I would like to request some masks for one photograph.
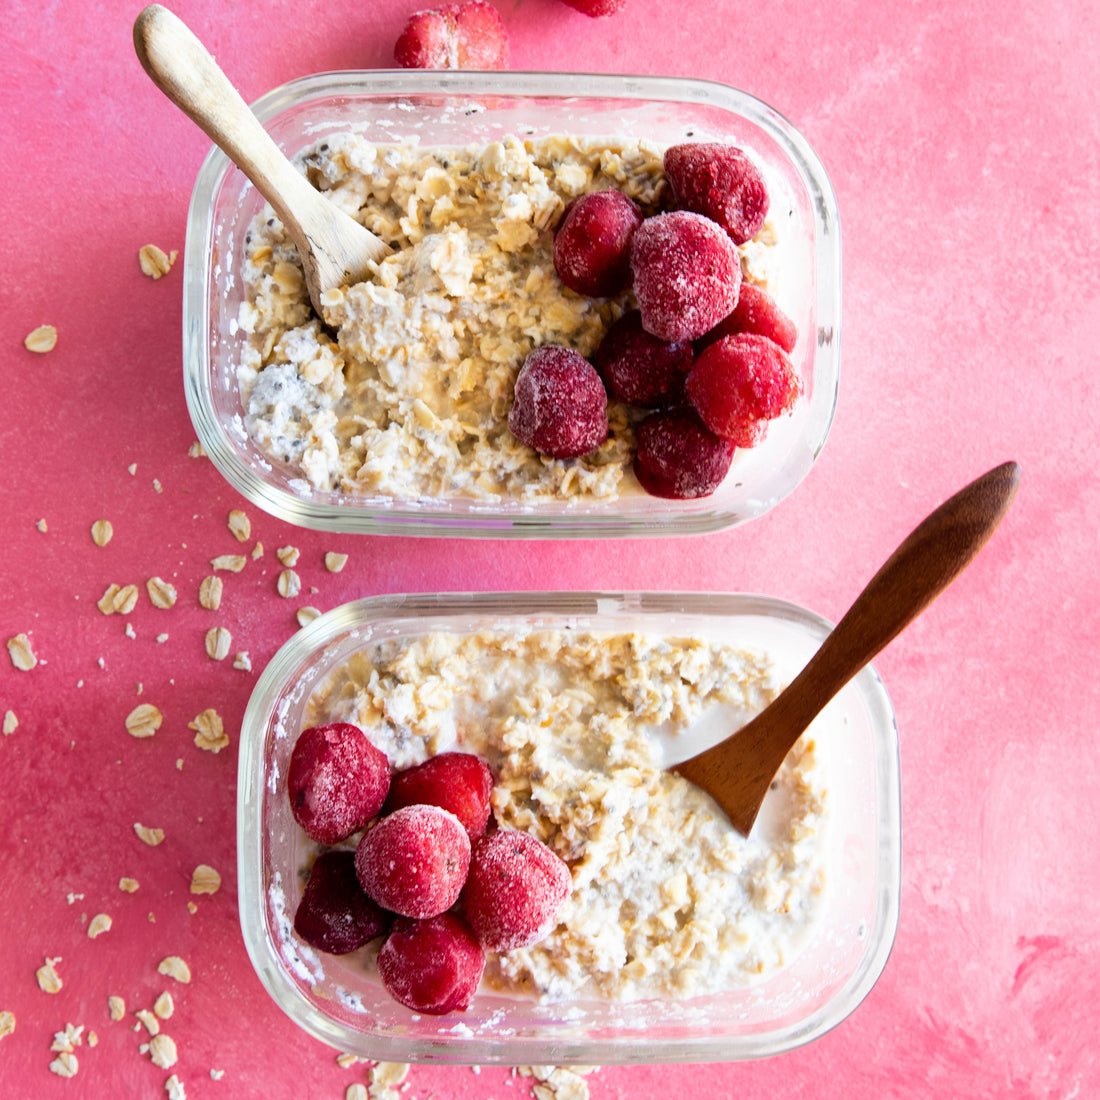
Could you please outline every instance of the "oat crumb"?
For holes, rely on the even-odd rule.
[[[320,610],[312,606],[305,606],[298,609],[296,613],[296,619],[300,627],[304,627],[321,615]]]
[[[224,1076],[225,1071],[218,1069],[211,1069],[209,1072],[211,1079],[219,1082]]]
[[[5,736],[13,734],[19,725],[18,719],[14,711],[9,709],[4,714],[2,726],[2,732]]]
[[[228,527],[230,531],[239,542],[247,542],[251,536],[251,524],[249,516],[243,511],[238,509],[232,509],[228,515]]]
[[[24,340],[24,344],[27,350],[40,354],[44,354],[53,350],[57,343],[58,335],[56,327],[48,324],[43,324],[35,328],[27,334]]]
[[[5,1010],[0,1012],[0,1040],[14,1032],[16,1024],[16,1018],[13,1012]]]
[[[342,571],[348,560],[348,555],[344,553],[326,552],[324,556],[324,561],[325,567],[329,572],[338,573]]]
[[[178,1053],[176,1043],[165,1033],[160,1033],[153,1036],[149,1044],[149,1052],[152,1063],[161,1068],[169,1068],[178,1062]]]
[[[137,463],[132,463],[127,466],[128,473],[132,476],[136,475]]]
[[[75,1076],[79,1068],[79,1064],[76,1055],[68,1051],[62,1051],[49,1064],[50,1071],[63,1078],[70,1078]]]
[[[135,892],[139,889],[139,881],[130,877],[122,877],[119,881],[119,889],[123,891],[131,894]]]
[[[202,444],[196,440],[191,443],[188,450],[188,455],[193,458],[206,457],[207,454]]]
[[[233,662],[233,667],[238,670],[251,671],[252,667],[250,656],[247,651],[242,651],[235,654]]]
[[[165,1090],[169,1100],[186,1100],[186,1092],[183,1084],[174,1073],[165,1082]]]
[[[258,560],[264,556],[264,548],[262,542],[257,541],[253,547],[251,554],[252,560]]]
[[[110,521],[105,519],[100,519],[93,522],[91,529],[91,537],[96,546],[102,547],[107,545],[111,540],[113,536],[113,527]]]
[[[153,1010],[157,1017],[161,1019],[169,1019],[172,1015],[174,1011],[174,1001],[170,992],[164,991],[156,999]]]
[[[120,996],[111,994],[108,998],[108,1008],[111,1021],[119,1021],[125,1018],[126,1011],[125,1000]]]
[[[225,554],[216,556],[210,560],[211,567],[216,571],[227,571],[238,573],[242,571],[247,563],[247,558],[243,555],[235,555]]]
[[[159,1021],[155,1015],[148,1009],[139,1009],[134,1014],[137,1020],[143,1025],[150,1036],[155,1036],[159,1034],[160,1028]]]
[[[48,533],[48,525],[45,518],[40,518],[35,525],[39,532],[44,533]]]

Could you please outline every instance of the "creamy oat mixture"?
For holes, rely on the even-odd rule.
[[[779,687],[765,655],[703,640],[549,631],[522,633],[486,632],[470,635],[439,633],[384,643],[357,653],[312,695],[305,723],[354,722],[402,769],[453,747],[476,752],[489,762],[497,779],[492,808],[499,824],[534,834],[570,865],[574,888],[555,931],[534,947],[489,957],[484,980],[488,988],[552,1000],[585,996],[621,1000],[658,996],[688,996],[751,982],[790,961],[821,907],[824,884],[824,792],[809,734],[794,749],[750,839],[739,836],[705,793],[662,767],[658,737],[684,735],[717,707],[732,729],[771,700]]]
[[[327,328],[312,314],[295,248],[276,218],[262,214],[249,230],[244,276],[247,295],[238,318],[246,340],[238,372],[248,434],[271,456],[294,467],[312,488],[408,500],[459,497],[490,501],[613,498],[623,491],[638,491],[629,470],[637,412],[611,402],[609,439],[597,452],[571,462],[541,457],[510,434],[506,423],[515,378],[527,353],[536,346],[562,343],[590,356],[613,321],[631,304],[630,295],[594,300],[564,289],[553,268],[553,229],[568,202],[584,192],[616,187],[650,213],[657,211],[666,188],[660,147],[644,141],[597,142],[562,136],[458,148],[376,145],[350,134],[326,139],[300,157],[311,182],[395,248],[362,284],[329,292],[324,305]],[[741,248],[746,277],[767,286],[772,227]]]

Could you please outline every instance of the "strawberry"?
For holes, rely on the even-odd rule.
[[[502,19],[494,6],[485,0],[467,0],[460,4],[449,4],[436,9],[421,10],[411,15],[395,45],[394,58],[401,67],[429,69],[504,69],[508,63],[508,38]]]
[[[613,15],[621,11],[625,6],[627,0],[563,0],[566,4],[578,11],[590,17],[604,17]]]

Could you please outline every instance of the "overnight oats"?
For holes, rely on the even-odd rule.
[[[312,310],[294,245],[269,210],[255,218],[246,237],[238,369],[244,431],[267,456],[293,471],[305,490],[395,501],[446,500],[590,503],[646,492],[671,499],[709,496],[722,482],[737,450],[756,446],[769,422],[789,412],[802,397],[804,384],[790,358],[799,334],[782,309],[778,234],[762,177],[750,158],[732,146],[549,136],[448,147],[372,143],[354,133],[334,134],[305,149],[296,159],[313,185],[393,247],[363,283],[326,292],[321,320]]]
[[[290,799],[299,825],[298,883],[279,895],[300,951],[332,951],[415,1010],[440,1014],[466,1008],[475,989],[548,1003],[690,998],[756,983],[777,973],[796,956],[825,905],[826,792],[812,731],[803,736],[784,764],[750,838],[738,834],[707,795],[663,766],[665,747],[679,739],[735,729],[770,701],[782,685],[768,653],[711,639],[630,632],[489,629],[468,633],[437,631],[383,640],[352,653],[311,690],[279,797]],[[433,951],[455,951],[454,973],[422,980],[418,936],[428,936]]]

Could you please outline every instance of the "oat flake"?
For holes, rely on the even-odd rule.
[[[130,712],[125,721],[126,727],[131,736],[139,739],[152,737],[161,726],[163,719],[162,714],[156,706],[151,704],[140,704]]]
[[[122,877],[119,881],[119,889],[123,891],[131,894],[135,892],[139,889],[139,883],[136,879],[128,877]]]
[[[109,520],[101,519],[95,521],[91,527],[91,536],[94,543],[100,547],[106,546],[111,540],[113,536],[113,526]]]
[[[144,843],[150,846],[156,846],[162,843],[165,837],[163,829],[145,826],[139,823],[135,823],[133,827],[136,834]]]
[[[108,1005],[110,1017],[112,1021],[119,1021],[124,1019],[126,1011],[125,1002],[121,996],[113,995],[108,996]]]
[[[229,511],[228,520],[228,526],[230,531],[239,542],[247,542],[251,535],[251,524],[250,519],[246,513],[238,509]]]
[[[186,1092],[183,1084],[175,1074],[173,1074],[165,1080],[165,1090],[169,1100],[186,1100]]]
[[[153,1036],[149,1044],[150,1057],[153,1064],[161,1068],[169,1068],[178,1062],[178,1052],[175,1042],[167,1034],[161,1033]]]
[[[168,609],[175,605],[177,598],[177,590],[173,585],[157,575],[147,580],[146,586],[149,597],[154,607],[161,609]]]
[[[205,638],[205,647],[207,655],[214,660],[222,660],[228,655],[232,641],[232,634],[224,627],[214,627],[207,631]]]
[[[215,571],[222,570],[238,573],[242,571],[247,563],[247,558],[243,555],[230,555],[226,554],[217,556],[210,561],[211,566]]]
[[[0,1014],[0,1040],[14,1032],[16,1024],[16,1018],[13,1012],[9,1011],[2,1011]]]
[[[298,548],[293,546],[288,546],[277,548],[276,555],[281,564],[288,568],[290,568],[297,564],[300,556],[300,552]]]
[[[191,980],[191,972],[186,962],[180,956],[170,955],[162,959],[158,965],[157,970],[160,974],[171,977],[182,984],[188,984]]]
[[[79,1063],[74,1053],[64,1051],[48,1064],[50,1071],[61,1077],[68,1078],[74,1077],[78,1071]]]
[[[4,714],[2,726],[2,734],[9,735],[15,732],[19,724],[17,717],[13,711],[9,709]]]
[[[199,601],[201,606],[210,610],[217,610],[220,606],[223,590],[223,581],[219,577],[211,575],[204,578],[200,585],[199,594]]]
[[[304,627],[321,615],[320,610],[315,607],[310,606],[306,606],[298,609],[296,613],[296,618],[300,627]]]
[[[330,552],[326,552],[324,556],[324,563],[327,570],[333,573],[340,573],[346,564],[348,559],[348,555],[343,553]]]
[[[61,957],[47,957],[43,966],[36,970],[36,976],[39,987],[45,992],[53,994],[59,992],[63,985],[62,979],[56,971],[55,964],[61,961]]]
[[[169,254],[154,244],[146,244],[140,248],[138,256],[140,268],[145,275],[153,279],[159,279],[170,271],[178,255],[178,250],[174,250]]]
[[[192,894],[215,894],[221,886],[221,876],[214,868],[204,864],[200,864],[193,871],[190,889]]]
[[[54,349],[56,345],[58,336],[56,326],[45,324],[37,327],[27,334],[24,340],[24,344],[27,349],[38,354],[44,354]]]
[[[193,458],[200,457],[206,457],[206,453],[205,449],[201,443],[197,441],[193,441],[188,450],[188,455]]]
[[[301,584],[300,579],[294,570],[289,568],[283,570],[279,575],[277,582],[277,589],[280,595],[285,598],[292,598],[298,595],[301,590]]]
[[[160,994],[155,1001],[153,1010],[159,1019],[167,1019],[171,1017],[174,1011],[174,1002],[170,993],[166,991]]]
[[[150,1036],[155,1036],[159,1034],[160,1028],[159,1020],[149,1009],[139,1009],[134,1014],[135,1016],[145,1028]]]
[[[229,744],[229,739],[224,730],[224,725],[222,720],[215,710],[209,708],[197,716],[189,725],[190,729],[196,731],[194,742],[198,748],[216,753]]]
[[[88,932],[88,938],[95,939],[112,928],[112,919],[108,914],[100,913],[93,917],[89,925]]]
[[[251,671],[252,666],[250,657],[248,651],[242,651],[235,654],[233,662],[233,667],[238,670]]]
[[[7,640],[7,646],[12,663],[15,668],[22,671],[29,671],[37,665],[37,658],[33,651],[29,638],[25,633],[20,633]]]

